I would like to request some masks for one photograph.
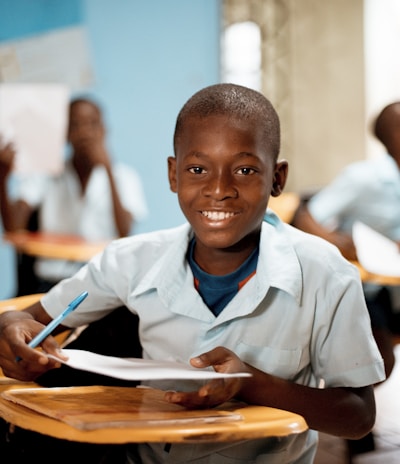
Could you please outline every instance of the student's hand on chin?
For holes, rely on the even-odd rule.
[[[216,406],[230,400],[237,395],[243,384],[244,378],[227,378],[223,379],[216,379],[212,380],[203,386],[196,392],[166,392],[165,398],[168,402],[179,404],[188,408],[207,408]],[[248,370],[245,364],[231,351],[223,347],[218,347],[191,360],[192,366],[199,368],[204,368],[212,366],[216,372],[222,372],[226,373],[231,372],[245,372]]]
[[[100,140],[95,140],[90,144],[86,147],[85,152],[88,159],[93,166],[102,165],[107,166],[111,166],[111,161],[105,146]]]

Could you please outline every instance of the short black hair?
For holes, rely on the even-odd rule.
[[[400,101],[396,101],[385,106],[376,118],[373,124],[372,129],[375,136],[382,144],[386,146],[388,136],[392,130],[400,130]]]
[[[72,109],[76,106],[80,104],[90,104],[101,116],[102,112],[102,109],[100,105],[94,99],[86,97],[78,97],[71,99],[71,100],[69,104],[69,114],[71,113]]]
[[[214,115],[226,115],[234,119],[253,120],[255,124],[263,125],[265,139],[265,143],[268,143],[272,151],[272,155],[277,159],[280,151],[280,125],[279,118],[274,108],[271,103],[264,95],[257,91],[240,85],[228,83],[222,83],[206,87],[194,94],[184,105],[178,115],[174,133],[174,149],[176,154],[177,142],[182,132],[185,121],[190,118],[203,118]]]

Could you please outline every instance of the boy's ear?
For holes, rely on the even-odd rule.
[[[170,187],[170,190],[175,193],[177,192],[176,168],[176,158],[171,156],[169,157],[168,158],[168,175]]]
[[[280,161],[275,164],[275,170],[274,174],[272,187],[271,192],[271,196],[275,197],[279,196],[282,192],[285,186],[287,178],[288,172],[288,163],[285,159]]]

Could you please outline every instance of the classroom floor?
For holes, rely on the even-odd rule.
[[[348,458],[347,449],[345,441],[328,435],[320,434],[320,444],[314,464],[398,464],[400,463],[400,345],[397,345],[395,350],[397,362],[390,378],[375,389],[377,412],[377,417],[374,429],[375,450],[359,454],[352,459],[351,463]]]

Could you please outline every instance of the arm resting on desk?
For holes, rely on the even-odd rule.
[[[305,203],[301,203],[294,215],[292,222],[293,226],[308,233],[318,236],[338,247],[344,257],[350,260],[356,260],[356,250],[351,236],[342,232],[329,230],[317,222],[310,213]]]
[[[371,429],[375,420],[375,400],[372,386],[361,388],[331,388],[321,389],[304,386],[270,375],[244,363],[232,352],[221,346],[192,360],[192,365],[203,368],[213,366],[215,370],[225,372],[248,372],[252,374],[251,378],[226,379],[222,381],[211,381],[196,392],[166,392],[166,400],[189,407],[211,407],[236,397],[250,404],[254,404],[287,410],[303,416],[310,428],[334,435],[346,438],[359,438],[367,434]]]

